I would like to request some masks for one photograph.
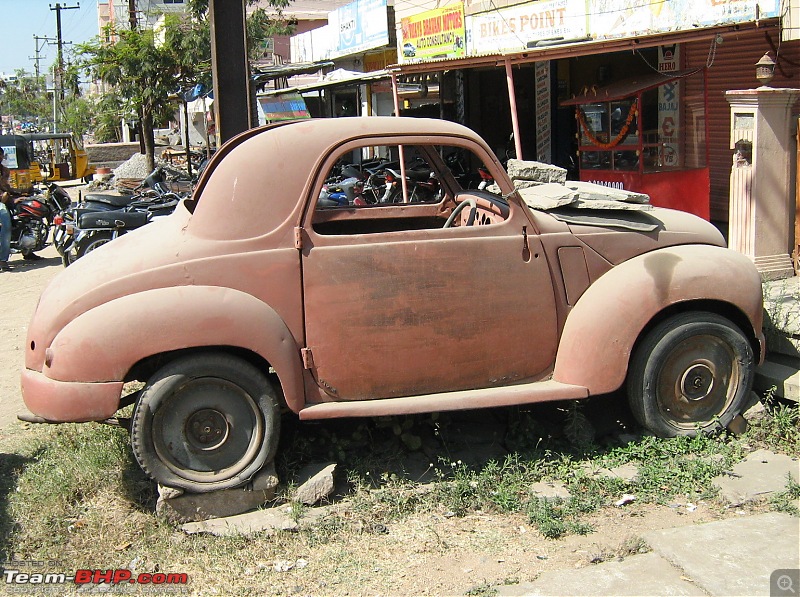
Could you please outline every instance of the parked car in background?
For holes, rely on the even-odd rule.
[[[159,483],[198,493],[242,485],[275,456],[282,410],[305,420],[446,411],[584,398],[625,388],[634,414],[644,427],[661,436],[692,435],[725,427],[747,404],[755,365],[763,356],[761,284],[752,261],[726,247],[714,226],[690,214],[663,209],[582,216],[567,210],[538,211],[527,206],[487,144],[468,128],[442,120],[374,117],[295,121],[253,129],[228,142],[212,159],[193,194],[169,216],[96,249],[61,273],[44,292],[29,327],[22,378],[23,398],[37,421],[103,421],[125,404],[135,404],[130,425],[133,451],[142,468]],[[320,203],[323,186],[340,164],[378,159],[417,169],[424,163],[438,191],[413,197],[406,182],[396,202]],[[443,157],[460,150],[471,168],[485,168],[501,193],[463,188]],[[121,399],[124,382],[143,380],[143,390]]]

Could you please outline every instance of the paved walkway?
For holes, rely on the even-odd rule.
[[[497,594],[501,596],[576,595],[660,595],[683,595],[796,597],[800,591],[800,519],[783,513],[773,512],[759,515],[649,532],[642,537],[653,550],[649,553],[631,556],[625,559],[582,568],[544,572],[535,582],[500,587]]]

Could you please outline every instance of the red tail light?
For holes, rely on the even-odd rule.
[[[59,214],[55,216],[53,220],[53,224],[57,226],[61,226],[64,222],[64,220],[63,216]]]

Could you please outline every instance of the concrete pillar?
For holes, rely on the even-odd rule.
[[[791,110],[800,95],[800,89],[771,88],[763,86],[756,89],[726,91],[726,98],[731,106],[731,147],[734,151],[730,190],[729,235],[729,246],[753,259],[757,268],[765,279],[778,279],[792,276],[794,272],[789,254],[793,241],[793,227],[795,208],[795,154]]]

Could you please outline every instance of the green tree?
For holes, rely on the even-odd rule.
[[[157,43],[155,33],[151,30],[122,30],[117,32],[118,40],[114,43],[105,44],[97,40],[79,46],[78,50],[84,58],[84,65],[88,68],[95,78],[114,87],[116,93],[132,103],[140,117],[145,152],[150,168],[154,167],[154,122],[160,106],[174,89],[177,72],[177,66],[171,53],[165,45]]]
[[[43,78],[38,78],[20,68],[15,73],[15,80],[5,81],[0,91],[0,114],[11,117],[17,121],[24,120],[29,121],[33,120],[46,119],[52,114],[52,96],[46,91]]]
[[[83,58],[83,65],[98,79],[113,87],[120,98],[131,104],[140,117],[145,151],[150,166],[154,167],[154,126],[171,110],[169,96],[182,88],[187,89],[199,83],[209,88],[211,84],[210,30],[207,0],[191,0],[187,15],[167,14],[164,19],[164,27],[157,32],[150,30],[121,30],[116,32],[117,41],[111,42],[113,31],[107,31],[103,38],[110,41],[104,42],[99,38],[92,42],[80,45],[77,50]],[[257,7],[248,18],[248,46],[254,53],[270,35],[293,32],[293,23],[282,18],[281,9],[289,4],[289,0],[269,0],[277,12],[271,16],[263,9]]]

